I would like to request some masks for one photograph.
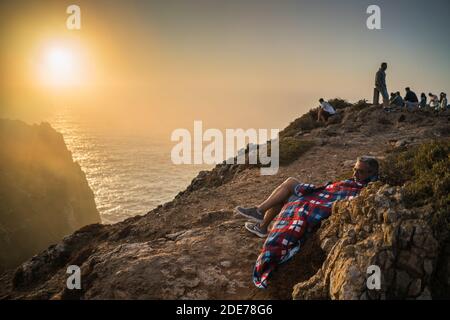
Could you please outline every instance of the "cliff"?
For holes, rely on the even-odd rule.
[[[83,226],[101,221],[96,207],[93,194],[79,165],[73,161],[71,154],[67,149],[62,136],[45,123],[38,125],[28,125],[20,121],[16,121],[0,119],[0,271],[15,267],[29,258]]]
[[[25,263],[0,277],[0,297],[11,299],[310,299],[340,299],[433,298],[448,297],[450,291],[448,230],[449,136],[449,114],[417,113],[387,113],[362,101],[355,104],[336,99],[333,104],[338,107],[338,114],[325,125],[316,123],[314,110],[291,123],[281,134],[280,153],[283,165],[276,176],[261,176],[257,166],[219,165],[209,172],[201,172],[188,188],[171,201],[149,212],[114,225],[95,224],[84,227]],[[305,182],[318,184],[347,176],[356,158],[361,155],[373,155],[382,160],[384,174],[381,181],[371,185],[355,200],[338,202],[333,209],[333,214],[292,260],[278,268],[271,279],[268,290],[255,289],[251,280],[252,270],[264,240],[254,237],[243,228],[244,219],[233,214],[232,208],[238,205],[253,205],[259,203],[279,184],[291,175]],[[367,265],[378,264],[382,270],[382,291],[368,292],[365,284]],[[66,267],[73,264],[81,267],[82,290],[67,290],[66,285]]]

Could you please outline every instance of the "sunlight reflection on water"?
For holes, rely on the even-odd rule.
[[[170,159],[171,143],[168,137],[167,142],[156,141],[149,137],[133,135],[112,135],[97,129],[92,125],[67,111],[61,111],[61,113],[47,120],[57,131],[63,134],[67,147],[72,153],[74,161],[78,162],[85,173],[89,184],[94,193],[97,207],[101,215],[103,223],[115,223],[136,215],[142,215],[159,205],[171,200],[177,193],[185,189],[200,170],[206,170],[213,166],[173,165]]]

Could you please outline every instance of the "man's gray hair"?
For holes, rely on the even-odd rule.
[[[362,156],[357,158],[357,161],[367,164],[370,169],[373,173],[373,175],[378,175],[379,171],[379,164],[376,158],[375,157],[367,156]]]

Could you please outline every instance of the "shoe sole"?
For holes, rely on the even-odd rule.
[[[240,211],[236,208],[235,207],[234,211],[242,216],[255,222],[263,222],[263,219],[259,219],[252,216],[247,215],[244,213]]]

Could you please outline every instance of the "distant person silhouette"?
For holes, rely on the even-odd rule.
[[[437,96],[430,92],[428,95],[429,95],[430,99],[429,105],[431,109],[432,108],[436,110],[434,111],[438,111],[440,104],[439,100]]]
[[[406,94],[404,98],[405,108],[406,106],[407,111],[411,111],[418,108],[419,107],[419,103],[417,95],[408,87],[405,88]]]
[[[400,94],[400,92],[395,92],[397,93],[391,93],[391,98],[389,102],[393,107],[399,107],[399,108],[403,107],[404,103],[403,99]]]
[[[440,95],[440,107],[441,111],[446,111],[447,109],[448,102],[447,98],[446,93],[442,92]]]
[[[389,96],[386,83],[386,74],[387,66],[388,66],[386,62],[382,62],[380,69],[377,71],[375,79],[374,99],[373,104],[377,105],[379,100],[379,96],[380,92],[383,98],[383,107],[388,109],[389,105]]]
[[[422,109],[426,108],[427,104],[427,98],[425,94],[426,93],[421,93],[421,99],[419,104],[419,108]]]
[[[333,115],[337,113],[336,112],[333,106],[322,98],[318,100],[320,103],[318,113],[318,117],[317,121],[319,122],[320,121],[327,122],[328,118]]]

